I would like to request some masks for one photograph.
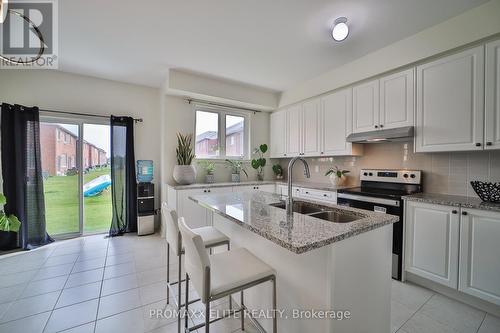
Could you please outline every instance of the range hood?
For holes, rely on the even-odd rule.
[[[403,142],[412,140],[414,135],[414,128],[415,127],[411,126],[397,128],[381,130],[350,134],[345,141],[355,143],[372,143],[395,142]]]

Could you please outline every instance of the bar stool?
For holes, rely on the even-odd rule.
[[[184,244],[185,252],[185,268],[186,274],[185,281],[185,333],[196,330],[204,326],[205,332],[209,333],[210,324],[228,316],[228,314],[210,321],[210,302],[214,301],[237,292],[241,294],[241,305],[239,310],[232,312],[241,312],[241,329],[244,330],[244,316],[246,308],[243,302],[243,291],[249,288],[268,281],[272,281],[273,289],[272,299],[273,315],[273,333],[277,333],[276,302],[276,271],[247,250],[242,248],[208,256],[202,237],[195,229],[190,229],[181,216],[178,223]],[[200,296],[202,301],[205,305],[205,323],[188,328],[189,298],[189,281],[193,282],[194,288]]]
[[[176,211],[168,206],[167,207],[166,221],[167,259],[167,305],[170,301],[170,292],[173,285],[178,285],[177,300],[176,304],[179,309],[184,305],[181,302],[181,282],[184,282],[181,273],[181,265],[182,263],[181,258],[184,253],[184,249],[182,244],[182,240],[178,225],[178,219]],[[226,245],[228,250],[230,250],[230,239],[224,234],[215,228],[210,226],[205,227],[195,228],[196,232],[201,235],[205,248],[210,249],[210,253],[212,252],[212,248],[224,245]],[[178,278],[176,282],[170,282],[170,251],[178,257]],[[192,303],[198,300],[193,300]]]

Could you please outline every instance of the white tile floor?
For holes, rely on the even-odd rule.
[[[0,333],[62,332],[71,333],[145,332],[164,333],[177,331],[176,318],[151,318],[150,310],[165,308],[166,302],[166,271],[165,242],[158,235],[139,237],[130,235],[106,240],[101,234],[72,240],[58,242],[33,251],[0,257]],[[417,286],[393,281],[391,316],[392,333],[500,333],[500,319],[473,308]],[[212,326],[211,332],[240,332],[238,319],[225,319]],[[172,259],[171,276],[176,277],[176,261]],[[245,332],[258,332],[248,322]],[[228,308],[225,300],[215,305],[219,308]]]

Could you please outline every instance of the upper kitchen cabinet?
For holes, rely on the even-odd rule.
[[[358,145],[347,142],[346,138],[352,131],[352,89],[346,89],[332,93],[321,98],[321,150],[320,155],[324,156],[345,155],[360,155],[362,152],[362,145]]]
[[[485,149],[500,149],[500,40],[486,45],[486,71],[485,112]]]
[[[417,105],[415,151],[417,152],[459,151],[481,150],[484,142],[483,128],[484,124],[484,46],[479,46],[417,67]]]
[[[275,112],[270,115],[270,126],[271,130],[270,137],[270,154],[272,158],[286,157],[286,111],[278,111],[280,112]]]
[[[379,128],[384,129],[388,129],[415,125],[414,124],[414,80],[415,82],[414,68],[386,76],[380,79],[380,117]]]
[[[353,133],[368,132],[379,128],[379,80],[373,80],[353,87]]]
[[[320,126],[320,100],[316,98],[306,102],[302,106],[302,144],[301,155],[310,156],[316,156],[320,155],[320,133],[321,135]]]
[[[290,157],[297,156],[302,153],[302,105],[296,105],[291,107],[287,111],[286,122],[287,126],[286,135],[286,154]]]

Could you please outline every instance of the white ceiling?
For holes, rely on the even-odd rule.
[[[158,86],[163,82],[168,68],[180,68],[238,81],[280,91],[332,69],[445,20],[483,3],[488,0],[256,0],[249,1],[236,0],[59,0],[60,70],[149,86]],[[347,16],[352,33],[344,43],[337,43],[332,40],[329,30],[334,19],[340,16]]]

